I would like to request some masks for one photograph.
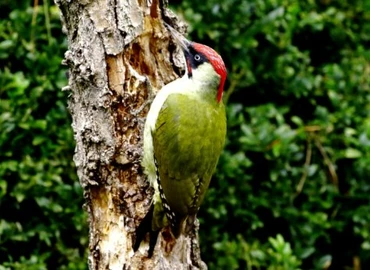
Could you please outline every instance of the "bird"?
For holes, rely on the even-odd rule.
[[[227,72],[224,62],[221,57],[215,50],[208,46],[188,40],[168,24],[165,25],[170,34],[182,50],[185,62],[185,72],[183,76],[165,85],[156,95],[151,105],[145,121],[143,141],[143,153],[142,166],[150,184],[155,189],[150,209],[136,230],[136,239],[133,246],[134,252],[138,249],[147,232],[150,232],[149,257],[153,254],[158,235],[162,228],[169,226],[172,234],[176,240],[181,234],[187,234],[194,225],[195,219],[204,198],[225,143],[227,126],[225,108],[222,99]]]

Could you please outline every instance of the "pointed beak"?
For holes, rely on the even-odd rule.
[[[185,38],[176,30],[168,24],[166,23],[164,23],[166,27],[169,31],[172,36],[176,41],[179,46],[186,52],[190,51],[188,49],[191,44],[192,43]]]

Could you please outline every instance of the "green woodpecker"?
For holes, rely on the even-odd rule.
[[[195,218],[208,187],[224,145],[226,133],[226,119],[222,96],[227,73],[223,60],[218,53],[208,46],[189,41],[172,28],[167,26],[171,34],[184,51],[186,70],[184,76],[164,86],[158,93],[153,101],[146,119],[144,130],[144,155],[142,163],[145,172],[154,190],[153,203],[150,210],[136,231],[136,240],[133,250],[137,250],[146,233],[150,231],[150,240],[149,255],[151,257],[159,231],[166,226],[170,226],[173,235],[176,239],[181,233],[185,234],[193,227]]]

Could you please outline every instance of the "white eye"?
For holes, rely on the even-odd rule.
[[[200,55],[196,54],[194,57],[194,58],[196,61],[200,61],[201,58]]]

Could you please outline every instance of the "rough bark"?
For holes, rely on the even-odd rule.
[[[178,20],[166,8],[166,4],[158,1],[125,0],[54,0],[60,9],[63,29],[67,36],[69,47],[65,55],[65,62],[69,67],[69,85],[63,89],[70,92],[69,108],[72,116],[76,147],[74,159],[86,202],[85,207],[89,217],[89,269],[187,269],[206,268],[200,257],[196,234],[188,237],[182,237],[173,244],[165,237],[166,233],[160,234],[152,259],[147,257],[148,244],[144,242],[135,254],[132,247],[136,228],[148,210],[151,200],[152,192],[141,169],[140,162],[142,154],[142,132],[145,115],[149,107],[139,110],[149,97],[150,89],[156,90],[177,77],[182,65],[163,23],[163,13],[167,20],[173,23]]]

